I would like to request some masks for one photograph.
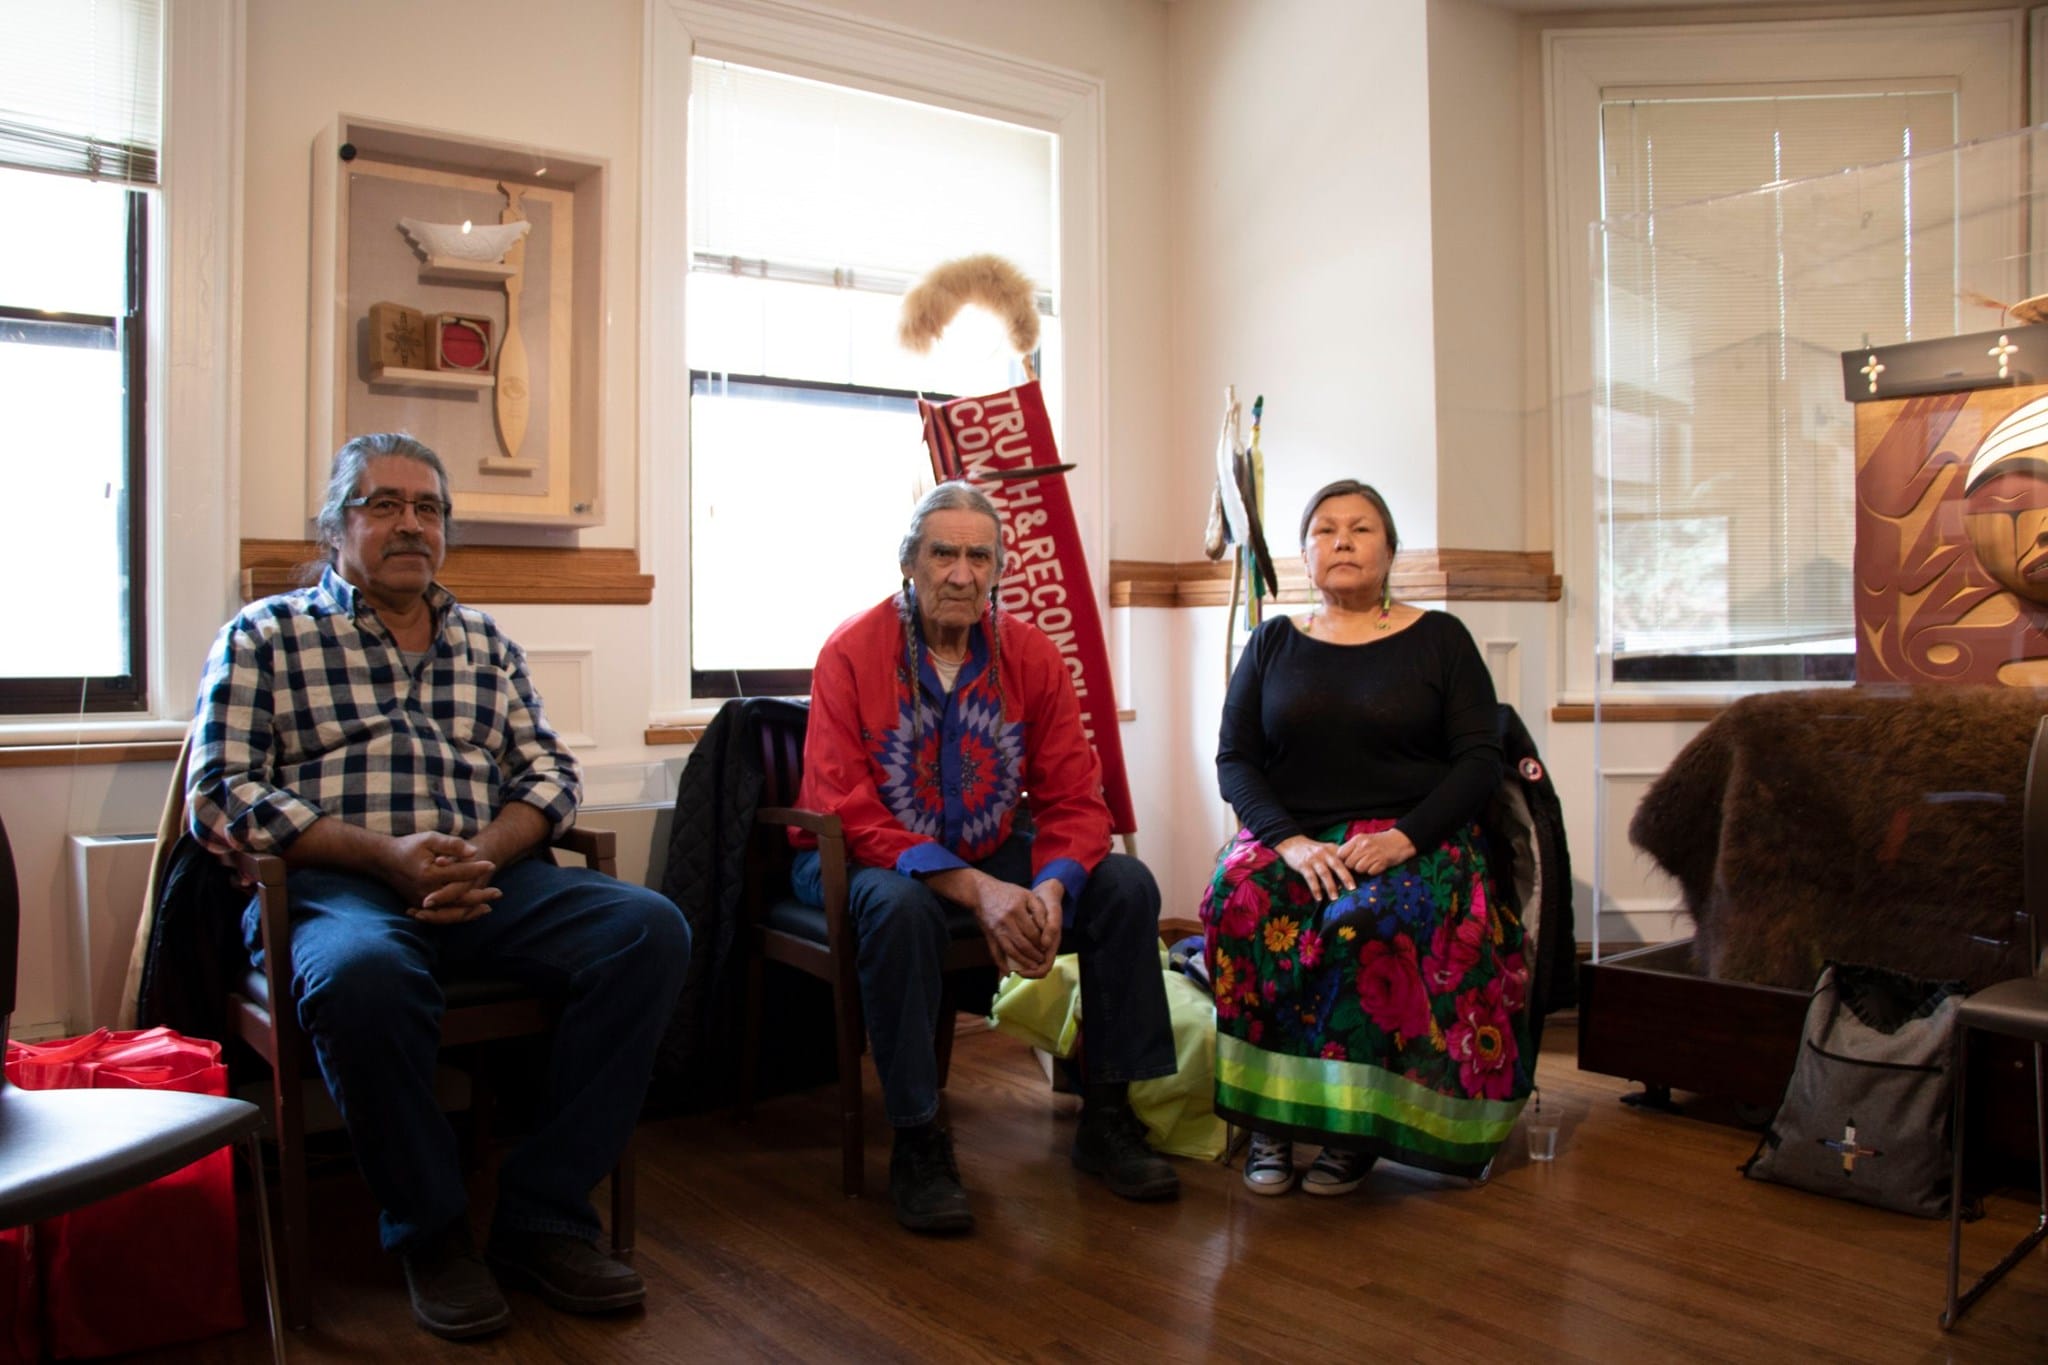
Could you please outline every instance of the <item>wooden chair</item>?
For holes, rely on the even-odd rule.
[[[272,1084],[271,1134],[277,1151],[285,1320],[296,1329],[308,1322],[310,1241],[304,1082],[319,1075],[295,1009],[271,1010],[272,1000],[289,999],[293,973],[288,930],[287,866],[281,857],[238,855],[235,869],[254,889],[259,903],[265,966],[256,970],[239,961],[240,975],[229,983],[225,1025],[268,1065]],[[453,975],[442,980],[445,1002],[441,1033],[442,1050],[544,1035],[552,1030],[558,1004],[550,997],[514,980]],[[630,1144],[611,1175],[611,1244],[616,1257],[629,1259],[635,1240],[635,1167]],[[185,824],[184,803],[190,736],[175,765],[151,876],[152,907],[173,845]],[[582,857],[591,869],[616,876],[616,834],[573,827],[551,846]],[[479,1155],[487,1151],[492,1095],[484,1077],[473,1073],[471,1096],[471,1149]]]
[[[2044,1045],[2048,1045],[2048,965],[2041,959],[2040,920],[2048,910],[2048,718],[2036,728],[2028,763],[2023,810],[2022,873],[2032,975],[1998,982],[1966,997],[1959,1011],[1954,1072],[1953,1151],[1950,1242],[1947,1270],[1947,1301],[1940,1325],[1951,1330],[1970,1306],[2048,1237],[2048,1079],[2043,1070]],[[1958,1294],[1963,1198],[1968,1041],[1972,1030],[2032,1044],[2040,1213],[2036,1225],[1995,1266],[1983,1273],[1969,1289]]]
[[[292,977],[285,861],[272,855],[243,855],[237,855],[237,870],[254,885],[262,928],[263,967],[250,969],[229,995],[230,1020],[239,1037],[267,1062],[272,1075],[273,1129],[279,1175],[286,1318],[296,1328],[308,1321],[309,1227],[303,1079],[316,1073],[311,1049],[293,1008],[271,1009],[272,1000],[289,1000]],[[450,975],[441,979],[445,1001],[440,1033],[442,1050],[544,1035],[553,1029],[558,1003],[524,983],[494,977]],[[630,1143],[611,1175],[611,1246],[618,1259],[630,1259],[635,1239],[635,1167]],[[573,827],[551,846],[580,855],[592,869],[616,876],[616,834]],[[491,1095],[480,1076],[473,1081],[471,1116],[473,1149],[487,1150]]]
[[[285,1359],[278,1277],[265,1197],[259,1138],[263,1115],[256,1106],[230,1098],[165,1091],[118,1089],[21,1091],[0,1076],[0,1227],[15,1227],[51,1218],[151,1182],[229,1144],[239,1143],[246,1155],[257,1200],[256,1217],[274,1361]],[[0,1043],[4,1043],[16,999],[20,906],[15,867],[4,824],[0,824]]]
[[[732,702],[753,725],[764,781],[748,855],[745,896],[746,925],[753,942],[748,964],[746,1018],[742,1060],[742,1108],[750,1103],[759,1061],[765,961],[777,961],[830,984],[833,995],[841,1114],[842,1184],[847,1197],[858,1197],[864,1190],[863,1091],[861,1061],[865,1039],[858,975],[856,939],[847,906],[849,866],[841,822],[836,815],[797,808],[809,708],[802,702],[750,697]],[[822,909],[805,904],[791,893],[789,874],[794,855],[786,832],[792,827],[806,830],[818,839],[825,905]],[[950,922],[952,937],[941,966],[949,980],[954,972],[994,965],[985,939],[971,911],[960,907]],[[946,1084],[956,1020],[950,983],[942,999],[935,1041],[940,1087]]]

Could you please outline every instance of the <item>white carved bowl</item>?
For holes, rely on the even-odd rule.
[[[524,221],[502,224],[456,224],[427,222],[411,218],[401,218],[398,225],[414,243],[430,257],[446,257],[475,262],[496,263],[531,229],[531,222]]]

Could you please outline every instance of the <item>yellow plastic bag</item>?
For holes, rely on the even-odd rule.
[[[991,1005],[988,1020],[991,1027],[1062,1059],[1071,1056],[1078,1036],[1080,1017],[1079,967],[1076,953],[1056,956],[1052,970],[1043,978],[1030,979],[1011,972],[1000,982]]]
[[[1154,1150],[1173,1155],[1213,1159],[1224,1149],[1225,1125],[1213,1113],[1215,1036],[1214,1004],[1210,997],[1184,975],[1167,969],[1162,948],[1161,963],[1179,1067],[1174,1075],[1132,1083],[1128,1091],[1132,1108],[1146,1126]],[[1057,1057],[1071,1057],[1080,1032],[1081,1020],[1078,956],[1070,954],[1059,956],[1047,977],[1033,980],[1010,974],[997,989],[989,1017],[990,1026]]]

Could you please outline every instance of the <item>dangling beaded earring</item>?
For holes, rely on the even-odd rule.
[[[1375,625],[1375,630],[1384,631],[1388,629],[1392,599],[1391,594],[1390,579],[1383,581],[1382,608]]]

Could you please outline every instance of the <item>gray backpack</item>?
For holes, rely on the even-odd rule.
[[[1930,982],[1880,968],[1830,962],[1822,972],[1806,1015],[1799,1056],[1781,1106],[1743,1172],[1748,1176],[1925,1217],[1947,1216],[1952,1175],[1952,1068],[1961,982]]]

